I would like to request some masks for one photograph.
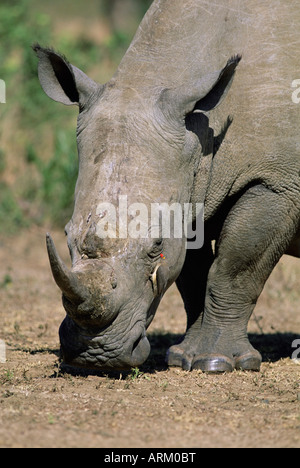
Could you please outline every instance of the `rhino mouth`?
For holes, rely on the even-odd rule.
[[[131,330],[125,343],[116,336],[110,337],[109,332],[111,327],[92,333],[79,327],[70,317],[67,316],[61,325],[59,332],[61,347],[61,356],[64,364],[74,367],[93,369],[107,371],[112,371],[117,370],[122,371],[129,370],[134,367],[138,367],[146,361],[150,353],[151,347],[146,335],[145,328],[139,321]]]

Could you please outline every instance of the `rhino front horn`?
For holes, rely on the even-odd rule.
[[[79,282],[75,274],[70,271],[61,259],[58,254],[51,236],[47,233],[46,241],[49,259],[53,276],[56,283],[66,298],[75,305],[80,304],[86,300],[87,296],[86,292],[84,292],[83,287]]]

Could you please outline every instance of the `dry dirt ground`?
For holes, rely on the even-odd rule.
[[[130,373],[110,375],[104,374],[67,373],[60,370],[59,357],[58,328],[64,316],[59,292],[51,277],[45,250],[44,228],[22,232],[18,237],[0,239],[0,339],[5,341],[7,362],[0,364],[0,447],[53,447],[154,448],[249,447],[300,447],[300,366],[291,359],[293,341],[300,338],[300,290],[299,285],[300,261],[286,257],[279,264],[265,288],[249,327],[252,343],[262,351],[264,360],[260,374],[236,371],[232,374],[216,375],[166,368],[164,361],[166,349],[185,329],[185,316],[181,300],[175,287],[169,290],[149,330],[152,352],[146,364]],[[53,233],[61,254],[67,259],[67,250],[64,236],[60,233]]]

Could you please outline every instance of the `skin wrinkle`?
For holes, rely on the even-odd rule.
[[[133,329],[137,328],[138,324],[141,323],[142,329],[143,325],[142,320],[137,320],[135,314],[131,315],[133,310],[138,310],[138,306],[134,309],[125,307],[118,316],[118,317],[103,333],[99,332],[90,340],[90,335],[86,335],[82,334],[81,336],[87,340],[89,348],[94,349],[96,354],[100,354],[101,358],[114,359],[121,355],[124,348],[125,348],[131,333]],[[129,308],[130,314],[125,313]],[[109,341],[107,345],[107,336],[109,336]],[[129,316],[129,322],[127,321]],[[89,349],[87,352],[90,353]]]

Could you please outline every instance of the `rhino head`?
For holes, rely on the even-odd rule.
[[[240,57],[232,58],[221,71],[193,76],[190,84],[168,87],[159,80],[136,76],[134,67],[129,73],[124,64],[106,85],[97,84],[55,51],[35,45],[34,49],[39,59],[39,78],[43,89],[49,97],[66,105],[79,105],[77,133],[79,172],[76,188],[74,214],[65,228],[73,267],[69,270],[59,257],[51,237],[47,234],[47,246],[53,276],[63,295],[63,304],[67,315],[60,328],[61,349],[64,362],[70,365],[108,370],[122,370],[141,365],[149,356],[150,346],[146,334],[163,294],[179,275],[184,263],[186,251],[186,237],[174,235],[174,229],[165,237],[150,216],[152,204],[176,204],[183,206],[192,200],[194,181],[204,149],[210,145],[208,120],[205,113],[219,104],[229,88]],[[147,236],[129,235],[130,222],[135,223],[134,213],[142,206],[148,209],[149,218],[145,219]],[[127,236],[122,226],[112,224],[108,207],[115,207],[114,216],[120,216],[120,200],[129,206]],[[107,236],[98,234],[104,224],[106,220]],[[191,125],[192,116],[196,117],[196,126]]]

